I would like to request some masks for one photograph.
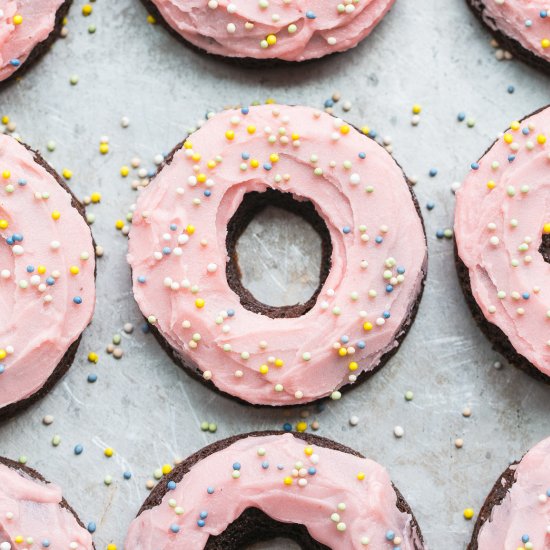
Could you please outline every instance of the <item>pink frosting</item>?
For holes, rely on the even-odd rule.
[[[0,81],[4,80],[13,74],[26,60],[32,51],[38,44],[46,39],[54,29],[57,11],[63,4],[65,0],[0,0]],[[20,15],[23,19],[22,23],[16,25],[13,21],[14,15]]]
[[[49,541],[49,548],[53,550],[93,550],[92,537],[87,530],[79,525],[73,514],[61,506],[62,500],[62,495],[59,487],[32,478],[23,471],[12,469],[0,463],[0,548],[4,550],[2,543],[12,550],[30,547],[27,539],[33,539],[33,548],[38,547],[43,548],[43,541]],[[17,542],[17,537],[23,537],[24,542]]]
[[[139,197],[130,234],[128,259],[133,269],[134,294],[143,313],[186,361],[197,366],[220,390],[255,404],[281,405],[306,402],[327,396],[365,371],[375,369],[384,354],[398,345],[397,340],[422,287],[427,252],[423,228],[401,169],[382,147],[336,118],[308,107],[268,106],[251,107],[248,114],[233,109],[215,116],[190,138]],[[328,227],[333,247],[331,270],[315,306],[302,317],[275,319],[246,310],[226,281],[226,226],[247,192],[264,190],[269,187],[292,193],[298,199],[310,199]],[[259,166],[253,169],[250,163],[257,158]],[[197,307],[196,300],[204,300],[204,307]],[[187,230],[188,224],[195,228],[191,235]],[[225,132],[235,132],[231,140]]]
[[[520,548],[524,548],[524,542],[531,542],[533,550],[545,550],[550,548],[550,437],[537,445],[529,451],[515,468],[514,483],[502,502],[498,505],[493,507],[490,518],[482,527],[478,536],[478,550],[504,550]],[[521,541],[524,535],[529,537],[529,541]]]
[[[3,407],[33,395],[44,385],[69,347],[78,337],[90,321],[93,313],[95,298],[94,266],[95,262],[93,242],[89,228],[81,215],[71,204],[71,195],[40,165],[36,162],[32,153],[14,139],[0,134],[0,224],[8,222],[8,228],[0,228],[0,309],[2,321],[0,325],[0,361],[3,371],[0,375],[0,414]],[[11,246],[6,240],[15,235],[23,236],[23,241],[15,240]],[[70,267],[79,268],[79,274],[71,274]],[[74,303],[74,298],[83,300],[81,304]]]
[[[173,490],[168,490],[160,505],[142,512],[130,526],[125,545],[125,550],[175,550],[183,548],[198,550],[205,547],[210,535],[219,535],[248,508],[257,508],[279,522],[303,524],[314,539],[330,548],[392,550],[395,546],[405,550],[422,548],[411,515],[400,511],[396,506],[397,498],[387,471],[376,462],[332,449],[309,445],[290,434],[242,438],[223,450],[213,453],[196,463]],[[196,522],[201,519],[201,512],[207,512],[202,528]],[[385,536],[393,531],[394,538]]]
[[[538,56],[550,62],[550,45],[544,47],[543,40],[550,40],[550,4],[548,0],[485,0],[484,5],[484,19],[489,26],[516,40],[525,48],[531,51]],[[545,10],[549,13],[544,19],[540,13]]]
[[[492,147],[479,162],[479,169],[473,169],[458,192],[455,219],[455,233],[459,256],[468,268],[471,282],[471,292],[486,318],[502,330],[518,353],[526,358],[544,374],[550,375],[550,266],[539,252],[545,225],[550,223],[550,108],[546,108],[520,123],[515,123]]]
[[[289,61],[302,61],[349,49],[355,46],[371,32],[393,5],[395,0],[360,0],[349,2],[338,0],[309,1],[299,0],[265,0],[266,7],[261,7],[259,0],[239,0],[234,3],[227,0],[152,0],[168,24],[187,41],[210,53],[231,57],[248,57],[262,59],[278,58]],[[268,45],[265,41],[270,34],[276,37],[276,44]],[[347,8],[340,12],[338,7],[347,4]]]

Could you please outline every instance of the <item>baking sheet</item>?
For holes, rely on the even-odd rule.
[[[238,432],[282,427],[284,422],[319,421],[319,433],[351,446],[387,466],[415,513],[430,548],[464,549],[474,525],[461,517],[464,507],[478,509],[499,473],[532,445],[549,434],[550,389],[508,366],[496,370],[493,365],[500,358],[477,329],[462,298],[454,270],[452,241],[435,239],[435,231],[451,226],[454,201],[450,184],[465,177],[470,165],[510,122],[549,102],[550,79],[515,61],[497,61],[488,36],[461,1],[398,0],[392,12],[372,36],[352,52],[302,66],[248,71],[189,51],[159,27],[146,23],[146,12],[138,0],[96,1],[90,18],[81,16],[82,0],[76,0],[69,17],[69,37],[54,44],[53,51],[17,84],[0,93],[0,113],[10,115],[24,141],[41,150],[57,169],[70,168],[74,173],[71,186],[80,197],[99,190],[103,201],[89,208],[96,218],[92,231],[106,251],[98,266],[98,299],[95,320],[85,334],[72,370],[43,401],[0,427],[0,454],[14,458],[23,455],[49,479],[62,485],[66,497],[84,520],[97,523],[95,539],[98,550],[113,541],[121,549],[126,530],[148,492],[144,484],[159,466],[190,454],[206,444]],[[120,178],[119,169],[137,155],[149,169],[156,154],[169,151],[208,110],[269,99],[320,107],[337,89],[343,97],[334,111],[356,125],[367,124],[382,136],[390,137],[395,156],[410,176],[418,176],[416,191],[425,216],[430,252],[430,274],[416,323],[398,354],[372,379],[319,413],[314,406],[288,412],[247,408],[212,393],[174,366],[151,336],[141,332],[141,317],[131,295],[129,270],[125,262],[126,240],[113,226],[135,200],[130,178]],[[118,361],[104,351],[115,333],[121,334],[124,356]],[[423,107],[419,126],[411,126],[411,107],[416,102]],[[455,119],[460,110],[477,120],[473,129]],[[102,157],[97,150],[102,136],[110,137],[110,153]],[[199,426],[202,421],[217,422],[217,433],[202,432]],[[86,362],[90,350],[100,354],[97,366]],[[403,438],[395,439],[392,429],[398,424],[406,430]],[[55,415],[54,423],[46,428],[41,421],[45,414]],[[273,280],[258,281],[255,273],[251,285],[273,286]],[[137,327],[131,335],[121,330],[128,321]],[[102,454],[107,445],[117,452],[110,460]],[[278,282],[285,287],[288,270],[280,271]],[[85,446],[80,457],[72,453],[76,443]],[[99,376],[95,385],[86,381],[91,371]],[[123,115],[131,119],[128,129],[119,125]],[[58,145],[53,153],[45,151],[50,140]],[[454,447],[457,436],[465,441],[462,450]],[[415,392],[411,403],[404,400],[406,390]],[[50,442],[57,433],[62,443],[54,448]],[[121,477],[127,469],[134,474],[128,482]],[[436,204],[431,213],[423,206],[430,200]],[[348,424],[353,415],[360,419],[356,428]],[[250,254],[260,253],[251,237]],[[351,111],[343,113],[344,100],[351,102]],[[430,168],[438,168],[437,177],[428,177]],[[462,416],[464,407],[471,407],[471,417]],[[94,35],[87,32],[90,23],[98,27]],[[103,483],[107,474],[114,479],[109,487]],[[274,242],[269,254],[281,253]],[[76,86],[68,81],[78,75]]]

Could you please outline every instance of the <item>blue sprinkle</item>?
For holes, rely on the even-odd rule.
[[[270,171],[272,169],[272,165],[269,163],[264,163],[263,167],[266,171]]]
[[[98,378],[97,374],[93,373],[90,373],[87,378],[87,381],[90,383],[94,383],[96,382]]]
[[[170,247],[165,247],[162,249],[162,253],[165,255],[169,255],[172,252]]]
[[[349,234],[351,232],[351,228],[348,226],[344,226],[342,230],[344,234]]]
[[[386,539],[390,541],[394,539],[395,537],[395,533],[392,531],[390,530],[386,532]]]
[[[244,115],[247,115],[249,112],[249,108],[247,107],[245,107],[241,109],[241,113]]]
[[[18,180],[18,184],[21,186],[25,186],[27,183],[28,182],[24,179],[22,178]]]
[[[237,470],[237,471],[241,469],[241,464],[239,462],[235,462],[233,465],[233,470]]]
[[[20,234],[17,233],[13,234],[13,240],[18,242],[22,242],[23,240],[23,236]]]
[[[82,304],[83,299],[79,296],[75,296],[73,299],[73,302],[78,305]]]
[[[250,154],[247,152],[243,152],[241,155],[241,156],[243,160],[247,160],[250,159]]]
[[[311,475],[315,475],[316,473],[316,468],[312,466],[308,468],[308,473]]]
[[[347,335],[343,335],[340,339],[342,343],[346,343],[345,344],[349,342],[349,337]]]
[[[398,266],[397,269],[397,273],[400,274],[404,274],[406,270],[405,271],[405,267],[401,266]]]
[[[178,533],[180,531],[180,527],[176,524],[172,524],[170,527],[170,530],[174,533]]]
[[[202,519],[206,519],[208,516],[208,512],[206,511],[201,511],[200,514],[200,518]]]
[[[432,167],[429,171],[429,176],[431,177],[435,177],[437,175],[438,171],[437,169],[433,168]]]
[[[471,165],[471,168],[474,170],[478,170],[479,168],[479,164],[477,162],[473,162]]]
[[[524,135],[528,135],[530,132],[529,128],[527,127],[523,127],[522,130],[521,130]]]
[[[509,162],[513,162],[515,160],[516,156],[512,154],[508,155],[508,160]]]
[[[263,469],[268,469],[269,467],[269,462],[265,461],[263,461],[261,465]]]
[[[177,225],[173,223],[169,225],[170,229],[170,230],[175,231],[177,229]]]
[[[312,11],[308,10],[307,12],[306,10],[306,18],[311,19],[315,19],[316,17],[315,13]]]
[[[523,543],[525,543],[529,541],[529,536],[525,534],[526,535],[523,535],[521,539]]]
[[[168,490],[170,490],[171,491],[176,489],[176,483],[172,480],[168,482],[167,485]]]
[[[282,470],[284,469],[284,465],[280,464],[278,464],[277,467],[278,470]]]
[[[283,426],[283,430],[286,432],[290,432],[292,429],[292,425],[289,423],[285,423]]]
[[[29,264],[26,268],[26,270],[29,274],[30,273],[34,272],[34,266],[30,265]]]
[[[507,88],[507,92],[510,94],[513,94],[515,90],[514,86],[513,85],[509,85]]]
[[[133,474],[129,471],[125,471],[123,474],[124,479],[127,480],[131,479],[132,475]]]
[[[366,345],[366,344],[363,340],[359,340],[361,341],[357,342],[357,347],[360,349],[365,349]]]
[[[74,454],[76,455],[81,455],[84,449],[82,445],[81,444],[77,444],[74,448]]]
[[[378,236],[375,238],[375,242],[378,244],[382,243],[383,241],[383,237],[379,236]]]
[[[528,19],[525,22],[525,26],[529,28],[530,27],[531,27],[533,23],[532,24],[532,20]]]
[[[7,239],[6,237],[6,243],[11,246],[14,242],[12,237],[8,237]]]
[[[15,67],[19,67],[21,63],[20,62],[18,59],[12,59],[11,61],[10,59],[10,64]]]
[[[139,283],[144,284],[146,281],[146,277],[143,275],[139,275],[137,279]]]
[[[435,203],[430,201],[426,204],[426,208],[430,211],[434,209],[435,207]]]
[[[546,494],[549,498],[550,496],[550,490],[549,488],[546,492]]]
[[[41,544],[43,546],[41,547],[47,548],[51,545],[50,544],[49,540],[45,539],[46,540],[43,540]]]
[[[377,132],[374,130],[372,130],[367,134],[368,136],[369,137],[373,139],[377,137]]]
[[[389,311],[384,311],[383,314],[384,319],[387,319],[391,317],[391,315]]]
[[[324,106],[326,108],[332,108],[334,105],[334,101],[331,99],[327,99],[326,101],[325,99]]]
[[[200,527],[204,527],[205,525],[205,521],[201,519],[197,521],[197,525]]]
[[[530,298],[530,293],[528,292],[524,292],[522,295],[522,297],[526,300]]]
[[[208,487],[207,489],[207,493],[209,494],[213,494],[215,491],[216,490],[212,487]]]
[[[150,332],[150,328],[148,323],[146,322],[144,322],[141,326],[141,328],[142,332],[146,334]]]
[[[387,293],[391,293],[394,289],[393,285],[387,285],[386,287],[386,291]]]
[[[358,156],[361,159],[365,159],[366,157],[366,153],[364,152],[360,152],[359,151]]]
[[[466,114],[463,112],[459,112],[457,116],[457,120],[460,122],[464,121],[466,117]]]
[[[91,533],[94,533],[96,530],[96,524],[93,522],[89,522],[87,526],[87,530]]]
[[[207,190],[204,191],[204,195],[207,197],[210,197],[212,193],[211,191],[207,189]]]
[[[546,10],[541,10],[540,13],[540,17],[542,18],[546,18],[548,15],[548,11]]]
[[[444,237],[444,231],[440,229],[439,228],[436,232],[436,237],[439,239],[443,239]]]
[[[232,309],[228,309],[227,311],[228,317],[233,317],[235,315],[235,311]]]
[[[5,366],[2,364],[0,364],[0,374],[2,374],[5,370]]]

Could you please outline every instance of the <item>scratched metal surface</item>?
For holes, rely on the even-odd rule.
[[[118,362],[103,349],[128,320],[140,326],[140,315],[131,295],[129,270],[125,263],[126,240],[114,229],[114,220],[123,217],[136,197],[128,179],[119,177],[119,168],[137,154],[150,168],[154,154],[169,150],[207,110],[274,97],[279,101],[320,106],[336,88],[354,107],[344,116],[357,126],[364,123],[393,138],[394,154],[408,174],[420,177],[416,189],[421,205],[432,199],[437,205],[431,213],[424,210],[430,250],[430,276],[417,321],[397,356],[374,378],[320,413],[305,407],[320,424],[319,433],[350,445],[386,465],[414,510],[430,548],[464,549],[473,525],[462,518],[463,507],[478,508],[496,478],[507,464],[549,433],[550,389],[507,366],[498,371],[492,365],[499,357],[476,328],[460,294],[454,270],[451,241],[437,241],[434,231],[451,225],[454,202],[450,187],[508,123],[550,101],[549,79],[517,62],[497,62],[487,36],[461,1],[400,0],[384,23],[356,51],[299,67],[249,71],[190,52],[160,28],[145,23],[146,12],[138,0],[97,1],[88,20],[79,15],[83,0],[77,0],[69,17],[70,34],[18,84],[0,93],[0,111],[17,122],[17,130],[29,144],[44,151],[48,139],[57,141],[57,151],[46,155],[56,168],[70,167],[75,173],[71,185],[79,196],[100,190],[104,200],[90,209],[97,217],[92,229],[106,256],[99,261],[97,314],[85,335],[72,370],[46,399],[0,428],[0,454],[14,458],[23,455],[48,478],[62,485],[65,495],[85,521],[97,522],[96,547],[115,541],[121,549],[126,529],[146,495],[145,482],[159,465],[187,455],[206,444],[238,432],[281,427],[284,421],[297,422],[300,413],[252,409],[233,403],[203,388],[174,366],[152,338],[138,330],[122,339],[124,358]],[[276,281],[257,282],[258,270],[250,270],[251,287],[285,286],[286,270],[279,268]],[[416,101],[424,107],[419,127],[410,126],[410,107]],[[477,125],[471,129],[455,121],[460,110],[477,119]],[[101,135],[110,136],[111,152],[103,157],[97,152]],[[205,419],[219,424],[217,434],[202,433],[198,424]],[[97,367],[86,363],[87,352],[94,350],[101,355]],[[252,233],[244,249],[257,255],[257,240]],[[44,414],[53,414],[56,422],[48,428],[40,423]],[[101,452],[104,446],[114,446],[117,455],[109,460]],[[405,436],[398,441],[393,435],[394,425],[404,426]],[[123,115],[130,117],[130,127],[123,130],[118,122]],[[72,452],[75,444],[84,444],[84,453],[77,457]],[[122,481],[122,471],[129,469],[135,474],[130,481]],[[87,383],[88,372],[98,373],[97,384]],[[50,442],[55,433],[63,438],[57,449]],[[406,403],[402,394],[414,390],[414,401]],[[347,422],[355,414],[361,421],[354,429]],[[86,26],[96,23],[98,32],[89,36]],[[473,416],[465,419],[460,412],[469,405]],[[81,78],[75,87],[68,84],[73,73]],[[308,265],[299,265],[300,276],[307,278]],[[464,448],[456,450],[453,441],[463,437]],[[436,178],[427,177],[431,166],[440,170]],[[109,488],[103,484],[106,474],[115,480]],[[514,95],[507,94],[508,84],[517,86]],[[254,229],[266,231],[263,221]]]

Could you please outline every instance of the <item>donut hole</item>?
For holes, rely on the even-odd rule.
[[[540,252],[545,262],[549,263],[550,265],[550,234],[543,234],[541,244],[539,248],[539,252]]]
[[[274,318],[302,316],[313,307],[329,273],[331,265],[332,245],[329,230],[311,201],[273,189],[268,189],[263,192],[251,192],[244,195],[242,202],[229,222],[226,243],[229,260],[226,267],[227,280],[230,287],[239,297],[242,305],[248,310]]]

